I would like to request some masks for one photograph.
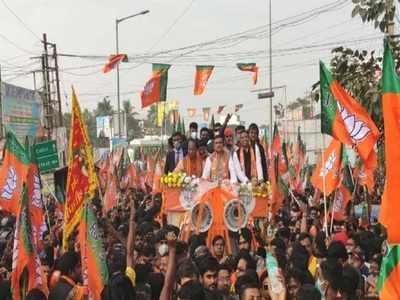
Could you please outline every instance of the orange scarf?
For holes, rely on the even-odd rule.
[[[184,158],[183,163],[184,169],[187,175],[189,176],[193,176],[193,175],[199,178],[202,176],[202,162],[200,158],[198,157],[197,156],[194,162],[189,158],[191,157],[188,156]]]
[[[251,160],[251,178],[248,179],[257,178],[257,171],[255,155],[255,151],[252,151],[251,147],[249,147],[249,149]],[[240,162],[241,168],[244,173],[246,172],[245,165],[244,150],[241,146],[240,151]]]
[[[69,293],[66,299],[67,300],[84,300],[87,295],[87,291],[85,287],[83,286],[77,285],[73,280],[66,276],[60,276],[71,285],[73,286],[72,290]]]
[[[222,180],[229,179],[229,155],[225,150],[222,155],[219,154],[215,152],[211,155],[210,160],[211,158],[211,170],[210,179],[214,181],[217,180]]]

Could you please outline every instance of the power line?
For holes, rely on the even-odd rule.
[[[40,37],[32,30],[31,29],[15,12],[11,9],[5,1],[6,0],[1,0],[3,4],[10,13],[22,24],[24,28],[30,32],[33,36],[41,42],[42,42]]]
[[[4,35],[0,33],[0,37],[8,43],[13,46],[17,49],[28,54],[34,54],[34,53],[21,47],[17,44],[9,39]]]
[[[167,29],[157,41],[151,46],[149,50],[145,51],[147,52],[151,51],[158,46],[159,43],[171,32],[173,28],[184,16],[189,11],[193,4],[195,0],[191,0],[189,4],[178,16]]]

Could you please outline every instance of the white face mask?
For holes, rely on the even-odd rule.
[[[162,256],[163,256],[167,254],[168,252],[168,245],[164,244],[161,244],[158,249],[158,251],[161,257]]]
[[[192,139],[197,139],[197,132],[191,132],[190,136],[191,136]]]

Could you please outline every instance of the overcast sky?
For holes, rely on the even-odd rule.
[[[39,67],[38,62],[29,58],[42,53],[42,46],[36,35],[41,37],[43,31],[47,33],[49,41],[56,42],[59,53],[106,56],[115,52],[115,17],[120,18],[145,9],[151,10],[149,14],[132,19],[120,24],[120,52],[128,54],[131,58],[130,62],[121,66],[121,100],[130,99],[140,112],[139,92],[151,74],[151,62],[168,63],[171,58],[163,60],[135,61],[134,56],[150,52],[172,49],[205,42],[268,24],[268,0],[138,0],[134,1],[122,0],[115,1],[103,0],[35,0],[0,0],[0,61],[3,71],[3,81],[33,89],[33,75],[21,76],[20,72],[28,72]],[[178,100],[183,115],[187,116],[186,109],[190,107],[197,108],[197,118],[201,118],[201,107],[227,105],[231,112],[235,104],[245,104],[241,114],[242,119],[262,123],[267,120],[268,111],[267,102],[258,100],[252,90],[267,87],[269,64],[265,52],[268,46],[268,34],[224,48],[218,46],[206,52],[193,52],[189,56],[173,57],[169,78],[168,100]],[[350,0],[345,5],[315,17],[300,25],[282,29],[273,35],[273,86],[287,85],[287,102],[303,96],[309,91],[312,84],[318,81],[318,60],[321,59],[328,63],[331,56],[330,50],[336,42],[347,41],[350,46],[365,49],[376,49],[381,53],[382,41],[379,33],[368,24],[362,24],[359,18],[351,18],[352,5]],[[109,96],[116,108],[116,73],[101,74],[101,65],[105,59],[62,58],[60,60],[63,108],[67,109],[68,100],[64,95],[70,95],[70,85],[75,86],[82,107],[93,108],[105,96]],[[305,1],[283,0],[273,0],[272,18],[273,24],[301,13],[333,2],[333,0],[309,0]],[[217,64],[204,95],[193,97],[193,87],[195,64]],[[251,75],[235,68],[236,62],[256,62],[260,67],[259,83],[256,87],[252,86]],[[284,90],[278,90],[274,101],[285,104]],[[27,29],[4,5],[2,1],[6,3],[32,32]],[[291,52],[286,49],[299,47],[303,49]],[[313,48],[303,48],[311,45],[321,45]]]

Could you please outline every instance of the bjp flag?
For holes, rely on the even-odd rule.
[[[211,75],[214,68],[214,66],[210,65],[200,65],[196,66],[196,71],[194,89],[194,95],[199,95],[203,94],[206,85]]]
[[[326,195],[330,194],[336,189],[339,184],[340,180],[339,172],[340,172],[342,157],[342,143],[334,138],[329,146],[325,151],[323,158],[318,164],[315,170],[311,179],[311,182],[315,188],[317,188]]]
[[[362,160],[371,168],[376,168],[377,163],[377,159],[374,148],[379,136],[379,131],[363,106],[347,93],[337,80],[334,80],[331,74],[322,62],[320,63],[321,108],[321,131],[332,136],[344,144],[351,145],[355,148]]]
[[[383,105],[384,132],[385,140],[385,156],[386,178],[385,187],[382,199],[379,220],[386,228],[387,232],[387,239],[390,244],[400,244],[400,219],[398,215],[400,208],[399,190],[400,184],[400,153],[399,149],[400,133],[400,80],[396,72],[395,65],[393,60],[392,53],[387,41],[385,41],[385,46],[383,66],[383,95],[382,99]],[[398,293],[395,298],[399,297]]]
[[[111,55],[108,61],[102,69],[103,73],[107,73],[114,69],[121,61],[127,62],[128,58],[126,54],[118,54],[116,55]]]
[[[6,139],[4,157],[0,172],[0,207],[5,210],[15,215],[18,213],[21,194],[23,184],[26,178],[30,161],[25,149],[18,141],[13,133],[9,132]]]
[[[161,78],[159,73],[155,73],[152,77],[146,84],[143,91],[141,93],[141,98],[142,108],[145,108],[155,103],[160,101],[160,82]]]

